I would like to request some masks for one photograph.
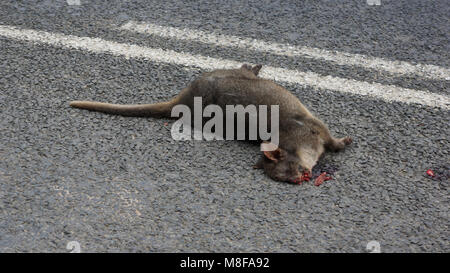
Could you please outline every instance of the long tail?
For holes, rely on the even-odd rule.
[[[164,102],[152,104],[123,105],[106,103],[90,101],[74,101],[70,102],[70,106],[72,107],[111,114],[124,116],[141,117],[170,117],[172,108],[176,105],[177,98],[175,98],[167,102]]]

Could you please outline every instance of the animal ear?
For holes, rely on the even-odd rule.
[[[257,65],[252,67],[251,71],[252,69],[252,71],[255,75],[256,76],[258,75],[260,70],[261,70],[262,66],[263,65],[259,64]]]
[[[285,152],[285,151],[281,149],[278,146],[278,148],[272,151],[265,151],[263,152],[265,157],[275,162],[275,163],[284,158]]]

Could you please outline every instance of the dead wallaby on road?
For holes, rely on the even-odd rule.
[[[185,105],[192,109],[195,97],[201,97],[204,105],[217,105],[224,109],[226,105],[268,105],[279,105],[279,141],[278,148],[272,151],[264,151],[261,159],[256,163],[255,168],[263,168],[269,177],[275,180],[299,183],[310,178],[312,169],[325,150],[334,151],[340,150],[353,141],[350,137],[338,138],[333,137],[325,124],[310,113],[297,97],[281,86],[270,80],[257,77],[262,65],[252,66],[245,64],[239,69],[216,70],[204,73],[170,101],[152,104],[122,105],[85,101],[72,101],[69,106],[78,108],[125,116],[154,117],[162,117],[171,118],[172,107],[181,104]],[[300,166],[303,172],[299,172]]]

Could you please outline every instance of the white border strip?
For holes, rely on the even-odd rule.
[[[251,39],[242,37],[204,32],[200,30],[194,30],[185,28],[181,29],[146,23],[139,23],[134,21],[130,21],[117,29],[169,38],[174,38],[180,40],[196,41],[217,46],[231,47],[240,48],[286,56],[298,56],[308,58],[319,59],[335,63],[341,65],[353,65],[375,70],[383,70],[394,74],[407,75],[415,75],[430,79],[445,80],[450,80],[450,69],[434,65],[417,64],[413,64],[403,61],[391,61],[379,58],[356,54],[341,52],[330,51],[317,48],[303,46],[303,47],[292,46],[288,44],[284,44],[272,42],[269,43],[262,40]]]
[[[241,63],[231,60],[212,58],[199,55],[191,55],[170,50],[158,49],[104,40],[99,38],[82,37],[25,29],[21,29],[11,26],[0,25],[0,35],[8,38],[45,44],[65,48],[84,50],[95,53],[108,53],[117,56],[122,56],[126,58],[140,58],[156,62],[168,63],[192,67],[198,67],[202,69],[209,70],[220,68],[236,68],[240,67]],[[298,83],[316,88],[372,97],[379,98],[389,102],[395,101],[407,103],[415,103],[450,110],[450,98],[446,96],[425,91],[402,88],[390,85],[384,85],[376,83],[370,83],[329,76],[324,76],[311,72],[302,72],[274,67],[268,66],[264,66],[261,75],[279,81],[291,83]]]

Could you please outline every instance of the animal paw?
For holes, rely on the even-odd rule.
[[[353,141],[351,137],[346,137],[342,139],[342,140],[345,145],[350,145]]]

